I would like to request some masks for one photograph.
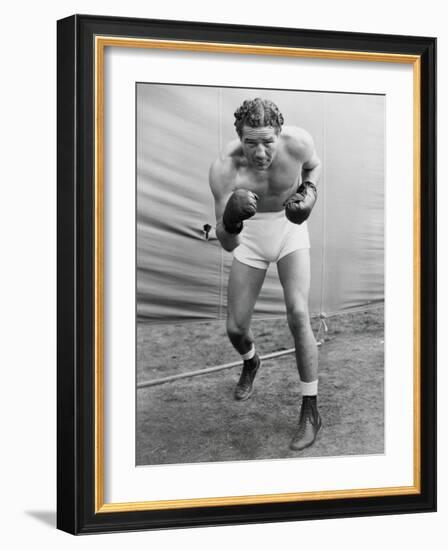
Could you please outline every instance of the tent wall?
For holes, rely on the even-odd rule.
[[[284,115],[285,124],[303,127],[312,134],[323,165],[323,173],[319,187],[319,197],[310,219],[312,282],[310,300],[311,312],[330,314],[382,300],[384,295],[384,120],[385,100],[384,96],[312,92],[257,90],[169,85],[137,84],[137,312],[139,317],[151,322],[171,322],[225,318],[226,286],[232,255],[223,251],[216,239],[205,239],[203,224],[215,225],[213,201],[208,182],[209,167],[223,145],[236,137],[233,113],[244,99],[260,96],[275,101]],[[284,314],[284,303],[275,267],[271,265],[254,314],[260,316],[280,315]]]

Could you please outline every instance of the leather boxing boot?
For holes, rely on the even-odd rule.
[[[250,398],[254,390],[254,380],[261,363],[258,353],[255,353],[254,357],[251,359],[243,362],[243,367],[241,373],[240,378],[235,388],[234,392],[234,396],[236,400],[242,401],[246,400]]]
[[[322,426],[321,419],[317,407],[317,396],[304,396],[302,402],[298,428],[297,431],[290,444],[291,450],[299,451],[311,446],[315,441],[318,433]]]

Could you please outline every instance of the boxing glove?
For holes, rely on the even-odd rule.
[[[229,233],[235,234],[240,233],[243,227],[243,220],[250,218],[256,213],[258,196],[254,193],[245,189],[238,189],[232,193],[232,194],[228,200],[224,211],[222,220],[225,230]]]
[[[299,187],[297,191],[286,200],[284,204],[285,210],[285,214],[289,221],[296,224],[300,224],[307,220],[316,201],[317,197],[317,191],[315,185],[311,182],[303,182]]]

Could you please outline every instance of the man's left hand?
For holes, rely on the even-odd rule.
[[[293,223],[300,224],[307,220],[317,199],[317,191],[315,185],[311,182],[303,182],[299,187],[297,191],[286,200],[284,204],[286,217]]]

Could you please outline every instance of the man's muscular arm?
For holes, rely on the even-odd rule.
[[[321,173],[321,162],[317,154],[312,136],[302,128],[292,127],[285,127],[284,132],[286,135],[286,144],[288,152],[301,164],[301,182],[310,182],[317,186]]]
[[[297,147],[296,152],[302,163],[301,183],[295,193],[289,197],[284,204],[286,217],[293,223],[300,224],[304,222],[309,216],[317,198],[317,192],[316,185],[320,177],[321,171],[321,162],[316,152],[313,140],[307,132],[301,131],[297,138],[296,145]]]
[[[216,235],[222,246],[226,251],[231,252],[240,244],[239,233],[229,233],[225,228],[222,220],[227,201],[231,194],[231,190],[226,175],[222,160],[218,158],[212,165],[209,172],[209,183],[214,199],[215,204],[216,226]]]
[[[311,155],[308,160],[305,161],[302,166],[302,182],[307,182],[312,183],[316,186],[319,180],[321,175],[322,167],[321,162],[314,148],[314,144],[312,144],[312,150],[310,151]]]

